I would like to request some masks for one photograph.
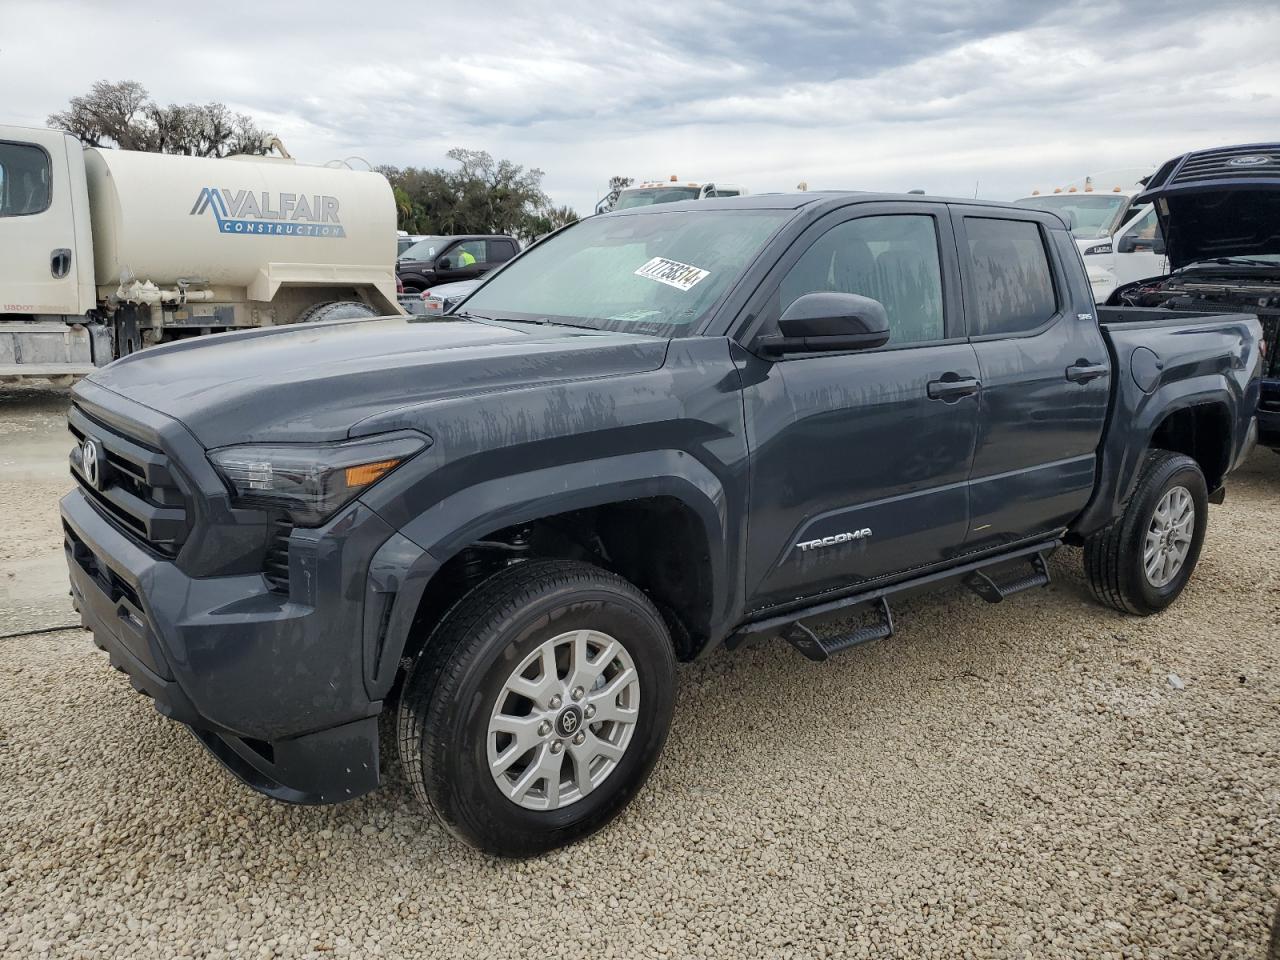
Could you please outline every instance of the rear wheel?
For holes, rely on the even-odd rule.
[[[365,318],[379,315],[372,307],[360,301],[331,301],[313,305],[302,312],[297,319],[298,323]]]
[[[1184,455],[1158,450],[1148,454],[1133,493],[1120,517],[1085,541],[1084,553],[1085,570],[1095,598],[1124,612],[1145,616],[1163,610],[1180,595],[1196,566],[1207,526],[1207,486],[1197,462]]]
[[[473,589],[442,619],[404,684],[398,720],[401,761],[416,794],[458,838],[493,854],[518,857],[537,854],[575,841],[602,827],[623,809],[647,778],[665,742],[674,702],[674,652],[663,618],[643,593],[622,578],[588,564],[563,561],[532,561],[509,567]]]

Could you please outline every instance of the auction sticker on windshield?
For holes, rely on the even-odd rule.
[[[660,282],[676,288],[685,292],[710,275],[708,271],[686,264],[660,257],[654,257],[635,271],[635,275]]]

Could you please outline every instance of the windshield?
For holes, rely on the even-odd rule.
[[[1110,236],[1119,213],[1128,203],[1128,197],[1120,194],[1070,194],[1066,195],[1038,196],[1016,200],[1016,204],[1052,211],[1061,215],[1066,219],[1073,235],[1078,238],[1085,239]]]
[[[679,186],[665,187],[629,189],[621,193],[613,208],[617,210],[685,200],[698,199],[700,188]]]
[[[620,217],[606,216],[587,219],[537,245],[504,268],[466,301],[462,313],[486,318],[555,323],[660,336],[689,336],[792,211],[715,209],[703,211],[654,212]]]
[[[422,238],[401,253],[400,258],[408,260],[433,260],[438,251],[449,238],[440,236],[428,236]]]

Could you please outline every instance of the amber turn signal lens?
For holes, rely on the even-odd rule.
[[[391,459],[345,468],[345,479],[348,487],[358,487],[370,484],[382,477],[400,463],[400,459]]]

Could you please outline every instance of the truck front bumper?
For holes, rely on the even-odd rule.
[[[335,579],[354,567],[367,570],[371,554],[390,531],[367,508],[353,507],[346,529],[365,527],[366,536],[318,542],[306,582],[321,585],[309,604],[271,590],[261,574],[193,579],[172,563],[148,553],[105,518],[79,488],[63,498],[61,508],[72,595],[84,625],[136,689],[152,698],[159,713],[182,723],[239,779],[259,792],[281,801],[309,804],[345,801],[374,789],[379,783],[377,718],[383,703],[367,694],[359,596],[322,589],[332,572]]]

